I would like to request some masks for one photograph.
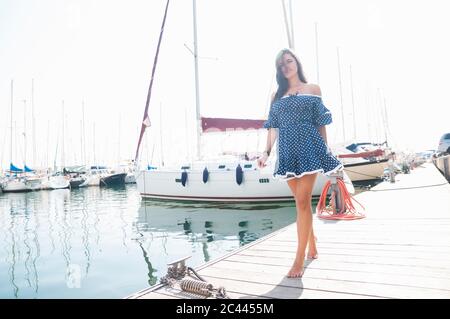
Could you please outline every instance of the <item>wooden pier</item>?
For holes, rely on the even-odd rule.
[[[313,220],[318,242],[319,259],[305,262],[305,272],[302,278],[291,279],[285,277],[294,259],[297,241],[295,223],[245,246],[227,255],[196,268],[197,272],[216,288],[221,286],[225,287],[230,298],[312,298],[316,299],[353,298],[450,298],[450,185],[433,164],[427,163],[406,174],[397,175],[395,183],[383,182],[370,190],[357,195],[356,199],[365,206],[366,219],[350,221],[323,221],[314,216]],[[176,286],[172,288],[159,284],[131,295],[126,298],[160,299],[165,298],[203,298],[183,291]]]

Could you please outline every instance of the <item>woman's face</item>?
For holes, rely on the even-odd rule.
[[[296,62],[294,58],[291,54],[287,53],[285,53],[282,57],[278,63],[279,68],[280,67],[281,71],[285,77],[287,79],[292,78],[290,77],[297,76],[298,71]]]

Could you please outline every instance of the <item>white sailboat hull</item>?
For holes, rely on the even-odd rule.
[[[24,180],[12,179],[13,180],[8,180],[4,182],[2,186],[3,190],[3,192],[22,192],[31,191],[31,190],[26,184]]]
[[[375,161],[347,164],[344,163],[344,170],[349,177],[353,182],[381,179],[383,175],[385,169],[388,165],[388,161],[386,158],[385,160]]]
[[[69,188],[70,186],[70,181],[64,176],[50,176],[48,182],[47,187],[50,189],[62,189]]]
[[[194,170],[188,171],[188,178],[184,187],[181,182],[182,170],[142,170],[137,175],[136,181],[138,189],[142,197],[147,198],[196,201],[227,202],[258,202],[281,201],[290,201],[294,200],[288,184],[284,181],[274,179],[270,170],[244,170],[242,183],[239,186],[236,181],[236,170],[210,171],[209,178],[205,184],[203,181],[203,170]],[[320,196],[323,188],[328,179],[324,174],[319,174],[312,192],[313,196]],[[347,176],[345,178],[346,184],[350,192],[355,192],[351,183]]]
[[[39,177],[27,177],[25,183],[27,187],[31,190],[35,191],[40,190],[42,189],[42,185],[45,181],[45,178]]]

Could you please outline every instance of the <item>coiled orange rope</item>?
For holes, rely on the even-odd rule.
[[[353,220],[365,218],[364,214],[357,211],[353,203],[353,201],[360,205],[364,209],[363,205],[359,203],[356,199],[354,199],[348,191],[343,180],[337,177],[337,185],[338,191],[332,190],[330,198],[328,205],[327,204],[327,197],[328,191],[332,185],[330,180],[326,183],[323,189],[318,203],[316,209],[317,216],[322,219],[333,220]],[[337,211],[336,202],[338,200],[341,204],[340,211]]]

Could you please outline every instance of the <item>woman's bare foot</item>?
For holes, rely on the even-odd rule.
[[[310,259],[317,259],[318,257],[318,253],[316,245],[317,239],[317,237],[314,237],[314,242],[309,241],[307,258]]]
[[[303,262],[301,262],[295,261],[288,273],[287,276],[289,278],[301,278],[303,275],[304,271]]]
[[[307,257],[309,259],[317,259],[318,257],[318,255],[317,250],[313,250],[315,251],[309,251]]]

